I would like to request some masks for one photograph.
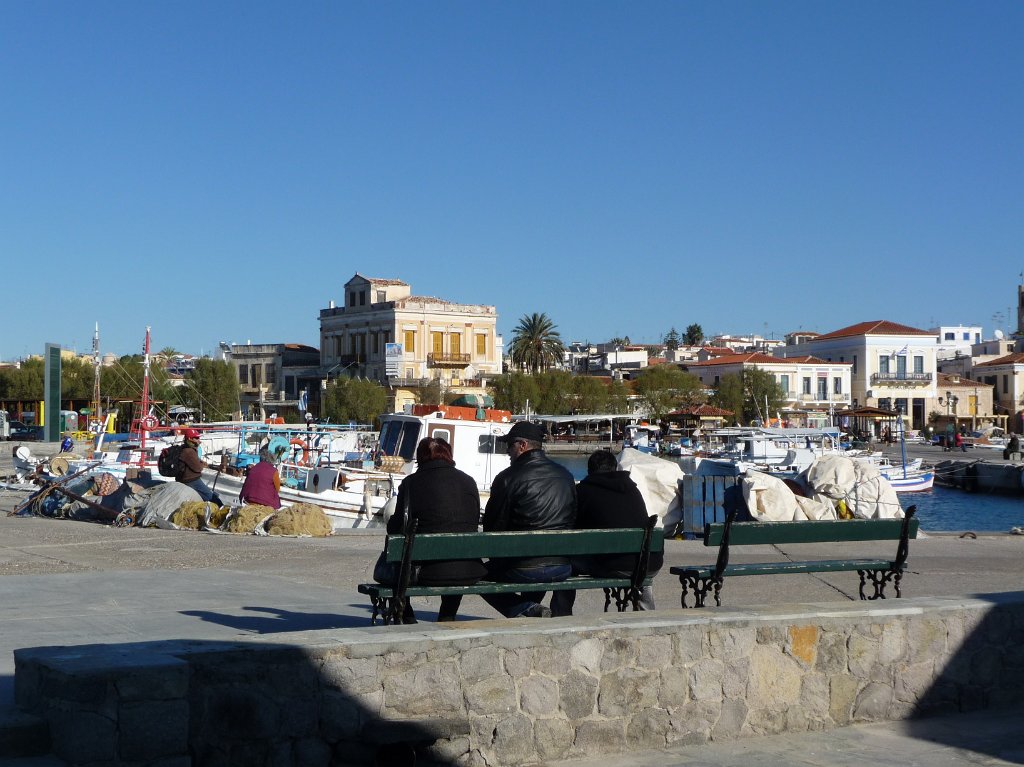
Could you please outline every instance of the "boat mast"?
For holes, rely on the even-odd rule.
[[[150,360],[150,327],[146,326],[146,331],[144,349],[144,358],[143,362],[144,368],[142,396],[141,411],[142,409],[141,417],[139,421],[140,437],[140,466],[145,466],[145,458],[146,436],[147,430],[146,426],[149,416],[149,382]]]
[[[93,354],[94,376],[93,403],[93,415],[97,428],[96,432],[98,437],[102,430],[103,423],[101,419],[100,400],[100,354],[98,321],[95,325],[92,350]]]

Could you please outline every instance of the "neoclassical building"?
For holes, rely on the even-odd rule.
[[[497,312],[495,306],[455,303],[439,298],[413,295],[409,284],[399,280],[370,278],[357,273],[344,285],[344,299],[340,306],[333,301],[320,312],[320,348],[322,373],[326,379],[341,376],[358,376],[381,382],[393,391],[395,410],[415,401],[418,392],[436,380],[443,389],[465,394],[485,394],[488,379],[502,373],[502,339],[497,333]]]

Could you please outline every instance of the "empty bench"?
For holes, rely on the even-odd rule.
[[[692,593],[695,607],[703,607],[708,593],[714,588],[715,605],[721,605],[721,590],[726,577],[853,571],[860,575],[859,595],[862,600],[885,598],[885,586],[892,581],[897,598],[901,596],[901,578],[906,566],[910,538],[916,538],[919,524],[914,517],[917,507],[911,506],[902,519],[777,522],[735,522],[737,510],[732,510],[724,522],[705,525],[704,546],[718,546],[718,556],[715,565],[672,566],[669,573],[679,576],[682,588],[681,605],[686,609],[688,596]],[[730,547],[783,544],[818,543],[844,543],[888,540],[899,541],[893,559],[877,559],[863,558],[730,564]],[[864,593],[869,581],[874,589],[869,596]]]
[[[606,611],[613,602],[620,613],[630,606],[637,611],[643,587],[649,585],[648,564],[650,553],[664,551],[664,535],[656,533],[657,516],[651,516],[645,528],[417,534],[414,520],[404,535],[388,535],[385,544],[385,556],[388,562],[400,563],[396,585],[366,583],[358,585],[358,591],[369,596],[373,610],[371,622],[375,624],[379,615],[385,625],[399,622],[406,597],[508,593],[566,590],[604,589]],[[421,563],[444,560],[508,558],[512,559],[547,556],[593,556],[637,553],[637,565],[630,578],[575,575],[563,581],[523,583],[483,580],[471,585],[455,586],[425,586],[414,583],[413,573],[415,566]]]

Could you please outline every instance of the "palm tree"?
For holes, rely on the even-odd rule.
[[[510,349],[513,364],[522,369],[535,373],[556,365],[563,359],[565,348],[555,325],[545,313],[522,316],[514,331]]]

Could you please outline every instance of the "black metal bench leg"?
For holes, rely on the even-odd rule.
[[[632,604],[634,612],[639,610],[639,600],[630,587],[623,588],[604,588],[605,600],[605,613],[611,604],[613,595],[617,612],[625,612],[628,607]]]
[[[887,598],[884,592],[887,584],[891,581],[893,581],[897,599],[901,597],[900,581],[903,574],[899,571],[887,570],[873,570],[871,571],[858,571],[861,580],[860,589],[860,596],[861,600],[874,600]],[[865,596],[864,589],[868,580],[870,580],[873,587],[873,593],[869,596]]]
[[[680,575],[680,582],[682,587],[681,606],[685,609],[690,607],[686,602],[688,595],[692,591],[694,598],[693,608],[704,608],[708,592],[714,587],[715,600],[717,605],[721,606],[720,593],[722,582],[711,579],[699,579],[695,577]]]

